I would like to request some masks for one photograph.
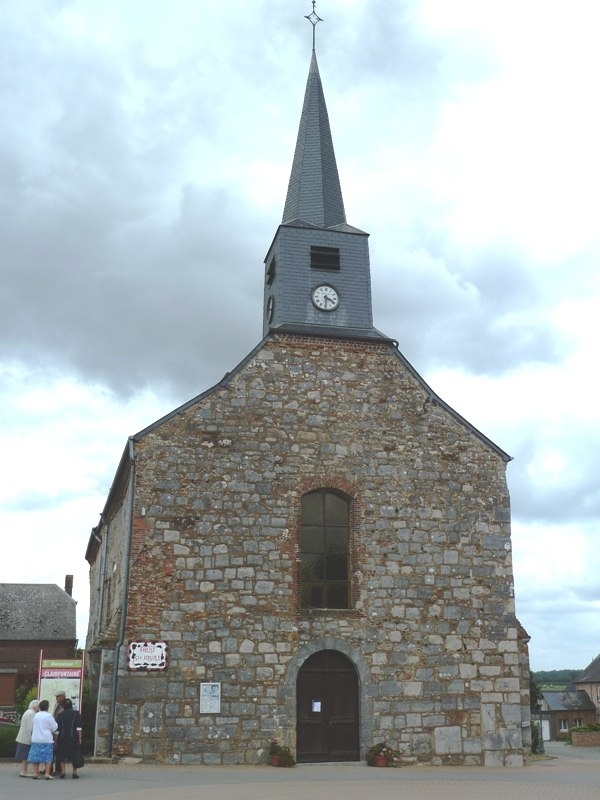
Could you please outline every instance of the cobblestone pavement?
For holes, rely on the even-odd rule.
[[[410,767],[398,769],[370,769],[363,765],[300,765],[291,770],[263,767],[166,767],[153,765],[89,764],[82,770],[80,780],[33,781],[19,778],[16,766],[8,761],[0,764],[0,800],[32,800],[40,795],[69,800],[195,800],[202,798],[217,800],[364,800],[369,797],[375,800],[438,800],[521,800],[600,800],[600,748],[574,748],[551,743],[546,746],[548,758],[520,769],[511,769]]]

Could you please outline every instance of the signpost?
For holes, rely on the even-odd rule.
[[[40,662],[38,684],[38,694],[40,700],[48,700],[51,712],[54,707],[56,693],[64,690],[65,696],[71,700],[75,709],[81,711],[83,687],[84,667],[84,658],[75,660],[63,659],[52,659],[44,660],[42,651],[40,651]]]

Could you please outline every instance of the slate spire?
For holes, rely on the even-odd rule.
[[[295,152],[282,221],[284,224],[300,220],[326,229],[346,222],[344,207],[327,110],[315,52],[313,49]]]
[[[263,317],[263,336],[276,332],[369,340],[389,340],[373,327],[368,239],[368,233],[347,224],[325,100],[314,47],[314,30],[321,18],[315,13],[313,1],[313,12],[306,17],[313,26],[313,48],[296,146],[283,217],[265,258]]]

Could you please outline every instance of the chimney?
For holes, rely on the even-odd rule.
[[[70,596],[72,596],[73,584],[73,575],[66,575],[65,578],[65,592]]]

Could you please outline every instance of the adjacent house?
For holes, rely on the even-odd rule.
[[[583,671],[582,675],[575,683],[577,690],[584,690],[594,704],[596,709],[597,721],[600,721],[600,653]]]
[[[585,691],[572,689],[561,691],[543,691],[540,705],[540,709],[543,726],[544,737],[551,740],[557,740],[566,738],[571,728],[578,727],[587,723],[592,723],[596,721],[596,708]]]
[[[35,684],[38,679],[41,651],[46,659],[73,659],[77,645],[76,632],[76,601],[72,598],[73,576],[66,575],[64,590],[55,584],[0,584],[0,708],[10,708],[14,705],[16,688],[23,684]]]

